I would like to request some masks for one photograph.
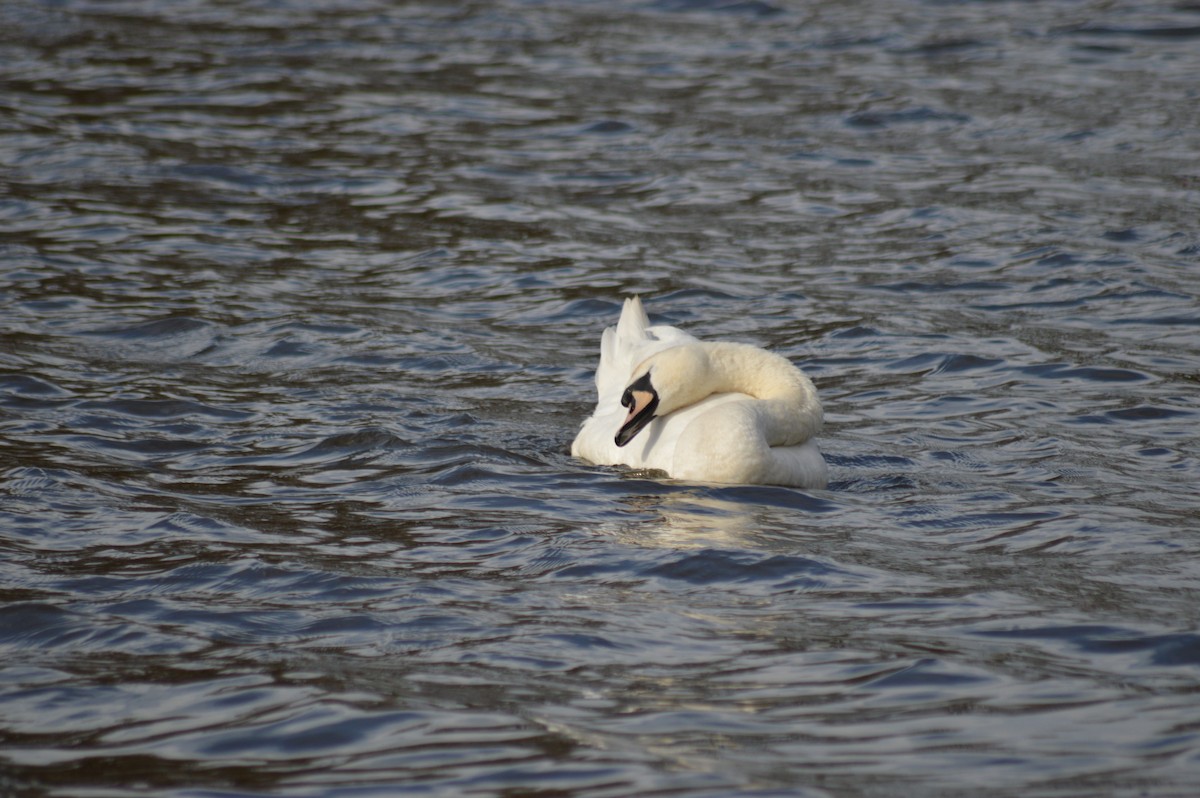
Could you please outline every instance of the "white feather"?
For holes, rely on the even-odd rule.
[[[822,425],[822,411],[813,383],[788,361],[769,352],[742,344],[707,344],[672,326],[651,326],[639,298],[626,299],[618,324],[605,330],[601,340],[601,358],[596,373],[598,400],[594,413],[584,422],[572,446],[572,455],[593,463],[662,470],[672,477],[698,482],[779,484],[807,488],[825,488],[829,470],[813,437]],[[648,371],[661,404],[654,419],[621,448],[614,439],[629,415],[620,400],[629,384]]]

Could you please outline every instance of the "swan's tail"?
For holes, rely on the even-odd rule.
[[[599,391],[603,391],[604,386],[619,385],[622,389],[631,369],[635,364],[631,362],[638,347],[647,340],[650,323],[639,296],[635,296],[625,299],[621,315],[616,326],[607,328],[602,334],[600,362],[596,372],[596,383]]]

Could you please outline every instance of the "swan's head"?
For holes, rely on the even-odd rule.
[[[624,446],[656,417],[663,416],[701,400],[711,392],[707,382],[710,372],[707,354],[700,346],[686,345],[667,349],[648,358],[634,369],[632,378],[622,395],[621,404],[629,410],[626,419],[616,435],[615,440],[616,446]]]

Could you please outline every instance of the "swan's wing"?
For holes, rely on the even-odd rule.
[[[663,325],[651,326],[640,299],[636,296],[626,299],[617,325],[605,329],[602,335],[600,361],[595,375],[598,395],[602,398],[615,391],[618,398],[630,380],[632,370],[638,364],[658,351],[684,343],[696,341],[694,337],[674,327]]]
[[[631,377],[632,370],[644,360],[659,351],[688,342],[695,342],[695,338],[679,329],[664,325],[651,326],[638,296],[626,299],[618,324],[605,330],[602,336],[600,362],[595,373],[598,397],[597,411],[610,410],[624,412],[620,406],[620,398]]]
[[[660,469],[670,474],[676,470],[676,451],[680,437],[692,422],[713,408],[727,403],[751,399],[744,394],[731,392],[711,395],[700,401],[665,416],[655,418],[630,443],[618,450],[625,459],[616,461],[634,467]],[[625,419],[623,413],[618,425]]]
[[[636,467],[654,467],[641,462],[626,449],[615,446],[614,436],[626,417],[626,410],[620,405],[620,398],[636,366],[655,353],[696,339],[683,331],[667,325],[651,325],[639,297],[626,298],[618,324],[608,328],[602,333],[600,361],[596,371],[598,401],[593,415],[585,421],[572,446],[572,454],[598,464],[624,464]]]
[[[773,483],[807,489],[824,489],[828,483],[828,467],[815,440],[810,440],[798,446],[778,447],[771,447]]]
[[[597,408],[596,413],[586,420],[572,447],[572,454],[597,464],[611,465],[620,464],[635,468],[656,469],[670,473],[674,470],[676,445],[682,433],[692,421],[714,407],[727,402],[750,399],[746,395],[738,393],[713,394],[703,400],[666,416],[655,418],[631,441],[624,447],[616,447],[615,434],[626,418],[627,410],[619,404],[619,395],[610,408]]]
[[[598,393],[603,396],[606,386],[626,377],[633,364],[627,364],[635,351],[647,338],[650,322],[639,297],[632,297],[625,300],[617,325],[605,329],[602,335],[600,360],[595,376]]]

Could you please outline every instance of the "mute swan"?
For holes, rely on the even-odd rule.
[[[594,413],[584,422],[570,449],[573,456],[593,463],[663,470],[673,478],[698,482],[738,484],[776,484],[811,489],[826,487],[829,471],[814,439],[823,425],[823,411],[811,380],[784,357],[746,344],[702,342],[675,327],[651,326],[638,296],[626,299],[617,325],[604,330],[596,379],[598,402]]]

